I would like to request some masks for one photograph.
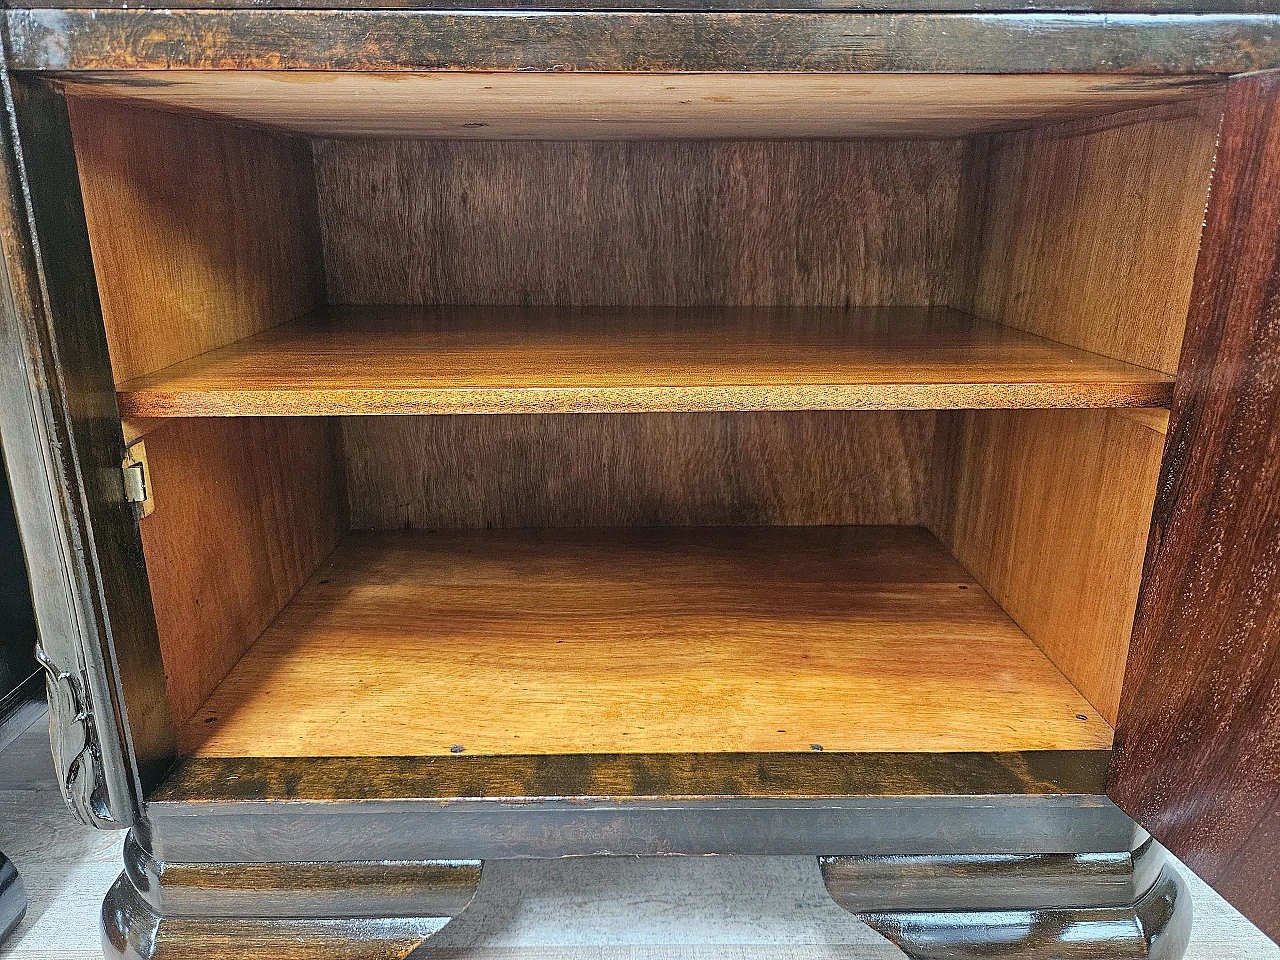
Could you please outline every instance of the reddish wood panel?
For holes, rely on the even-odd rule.
[[[960,207],[965,151],[962,140],[840,141],[505,142],[334,140],[315,143],[315,170],[330,304],[513,305],[921,306],[954,304],[962,293],[957,251],[964,233]]]
[[[1178,379],[1119,718],[1118,744],[1108,790],[1118,803],[1271,936],[1280,936],[1280,74],[1238,80],[1231,85]]]
[[[934,441],[934,413],[925,411],[835,412],[785,412],[635,415],[355,417],[341,419],[352,527],[357,530],[551,527],[920,524],[929,483],[926,467]]]

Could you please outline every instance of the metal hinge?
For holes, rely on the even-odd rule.
[[[134,505],[135,514],[138,520],[144,518],[153,512],[154,504],[150,473],[143,441],[137,440],[127,448],[122,467],[126,500]]]

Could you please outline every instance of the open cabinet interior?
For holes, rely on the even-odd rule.
[[[314,79],[177,72],[172,80],[66,82],[84,199],[125,436],[144,438],[155,510],[139,524],[181,751],[208,757],[712,752],[1101,750],[1111,743],[1222,108],[1217,86],[1141,78],[643,77],[448,75]]]

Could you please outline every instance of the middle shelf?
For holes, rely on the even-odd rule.
[[[577,308],[345,306],[326,309],[118,386],[119,406],[123,417],[509,413],[566,413],[996,408],[1163,407],[1172,402],[1171,376],[1083,351],[946,308]]]

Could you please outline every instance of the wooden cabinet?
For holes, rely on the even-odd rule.
[[[1180,955],[1190,909],[1157,841],[1173,849],[1276,936],[1280,487],[1280,78],[1280,8],[1101,2],[1055,12],[1038,5],[882,1],[803,10],[582,10],[9,9],[7,47],[3,439],[28,554],[54,711],[53,745],[70,804],[90,824],[131,830],[124,875],[106,900],[103,938],[111,956],[400,955],[465,907],[488,859],[595,855],[802,854],[820,857],[831,893],[915,957]]]

